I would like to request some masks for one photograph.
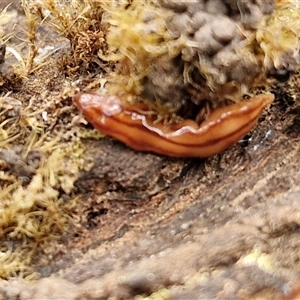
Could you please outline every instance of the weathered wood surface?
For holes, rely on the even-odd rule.
[[[132,151],[117,141],[107,138],[97,141],[88,141],[88,151],[84,154],[95,162],[92,171],[82,174],[76,185],[77,193],[83,198],[77,210],[78,226],[56,243],[51,250],[47,249],[34,259],[43,278],[35,282],[28,282],[17,279],[0,282],[0,299],[106,299],[112,295],[121,299],[133,299],[136,295],[153,293],[166,286],[171,299],[274,299],[289,291],[290,287],[300,278],[299,270],[300,254],[299,248],[300,234],[300,180],[299,163],[300,151],[299,128],[299,76],[295,75],[288,83],[277,84],[270,90],[276,94],[275,102],[263,114],[258,125],[246,139],[220,155],[205,160],[197,159],[176,159]]]
[[[273,299],[286,292],[299,277],[299,220],[300,178],[298,163],[300,151],[297,103],[290,107],[293,101],[277,87],[277,99],[269,110],[265,112],[248,142],[240,143],[222,154],[206,160],[194,159],[180,160],[132,151],[118,142],[108,138],[90,143],[87,155],[93,157],[95,164],[91,172],[83,173],[76,186],[84,196],[81,209],[83,226],[77,234],[69,236],[64,253],[54,253],[53,265],[39,270],[47,277],[31,285],[19,281],[0,284],[0,292],[7,297],[13,288],[22,300],[27,295],[34,297],[50,295],[70,299],[86,298],[93,299],[105,299],[111,295],[127,300],[138,294],[149,294],[158,290],[163,286],[167,287],[173,299]],[[58,273],[47,278],[55,269]]]

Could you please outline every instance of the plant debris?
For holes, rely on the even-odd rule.
[[[74,184],[78,178],[80,171],[90,169],[93,163],[85,156],[86,148],[84,137],[100,138],[94,130],[74,128],[77,112],[70,99],[78,90],[101,89],[108,93],[122,93],[128,96],[128,101],[149,101],[172,112],[181,110],[186,104],[194,104],[217,106],[226,99],[235,101],[256,84],[262,85],[267,81],[266,76],[272,69],[293,71],[298,64],[299,26],[299,11],[293,1],[257,1],[248,5],[243,1],[197,1],[194,5],[179,1],[137,1],[110,1],[74,0],[68,1],[44,0],[38,1],[22,0],[24,14],[19,14],[15,21],[14,6],[3,9],[0,19],[3,28],[0,47],[0,85],[1,89],[0,108],[0,222],[0,277],[4,279],[15,277],[35,278],[39,276],[33,264],[36,252],[46,253],[52,242],[58,240],[78,221],[75,214],[78,197]],[[217,22],[212,19],[216,12],[222,12]],[[220,25],[229,29],[224,34],[220,29]],[[242,10],[238,4],[243,2]],[[278,36],[282,37],[278,43]]]

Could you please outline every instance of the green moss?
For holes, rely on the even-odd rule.
[[[21,111],[21,116],[9,117],[7,113],[9,109],[0,100],[0,147],[11,151],[20,142],[23,148],[21,158],[26,158],[31,151],[40,151],[42,158],[40,165],[35,169],[28,183],[24,183],[17,175],[8,171],[7,162],[0,160],[0,237],[1,241],[0,252],[0,278],[20,276],[29,278],[35,275],[35,271],[31,264],[36,251],[42,247],[46,248],[53,240],[59,237],[66,231],[71,220],[72,210],[77,203],[77,197],[72,189],[80,171],[89,169],[91,165],[84,156],[85,146],[80,142],[83,137],[100,137],[95,131],[78,131],[78,135],[66,140],[62,140],[63,132],[59,133],[57,138],[50,135],[36,112],[32,111],[30,105]],[[130,94],[139,95],[143,90],[143,82],[149,71],[150,66],[158,59],[171,59],[177,56],[186,42],[168,32],[165,22],[169,13],[156,5],[154,1],[145,1],[133,0],[124,5],[113,6],[115,1],[104,2],[88,0],[56,1],[52,0],[35,2],[31,6],[24,0],[23,4],[29,21],[28,38],[27,42],[31,51],[29,57],[21,61],[24,77],[41,66],[34,66],[34,58],[36,54],[35,43],[36,36],[34,31],[37,24],[37,14],[40,18],[40,22],[47,22],[70,40],[73,53],[73,70],[77,70],[82,64],[86,69],[96,62],[104,71],[108,70],[106,62],[115,68],[115,73],[106,77],[110,82],[110,92],[125,91]],[[256,54],[266,67],[280,67],[286,53],[298,53],[300,25],[299,10],[290,2],[278,2],[278,7],[273,15],[266,18],[259,28],[249,38],[249,43],[246,50]],[[168,291],[163,289],[145,299],[168,299]],[[68,195],[69,201],[63,200],[63,195]]]
[[[263,60],[264,66],[270,69],[273,67],[277,69],[284,67],[290,68],[289,64],[293,65],[297,64],[294,60],[298,59],[299,51],[300,23],[300,13],[297,1],[277,1],[277,6],[275,12],[270,16],[264,19],[254,34],[254,45],[256,42],[259,48],[258,50],[263,56]],[[253,43],[251,43],[252,47]]]
[[[79,200],[74,191],[74,183],[78,178],[80,171],[89,169],[92,165],[84,155],[85,147],[80,137],[75,134],[64,135],[65,131],[70,129],[49,130],[41,116],[42,112],[47,111],[47,105],[54,105],[45,100],[45,107],[42,102],[34,103],[39,98],[33,97],[28,103],[21,98],[22,102],[4,95],[0,100],[0,164],[0,238],[1,242],[0,251],[0,278],[21,277],[32,278],[38,276],[32,264],[41,249],[46,252],[54,239],[60,238],[74,221],[72,217]],[[86,42],[77,35],[80,29],[74,26],[74,13],[77,13],[79,27],[83,26],[81,37],[86,35],[88,30],[85,26],[90,26],[92,15],[82,1],[44,1],[44,5],[57,10],[57,16],[52,18],[48,16],[58,29],[65,32],[75,44],[80,39],[82,48],[73,48],[78,64],[90,63],[91,57],[95,58],[100,47],[97,41],[88,40],[95,47],[96,52],[85,50],[85,54],[79,54]],[[14,52],[22,59],[12,66],[13,70],[23,77],[24,81],[28,80],[28,75],[46,66],[43,62],[35,62],[36,50],[35,45],[37,37],[35,32],[38,21],[37,14],[44,14],[47,10],[39,10],[37,4],[24,0],[22,3],[27,17],[28,27],[25,31],[25,42],[29,47],[28,57],[20,52]],[[26,160],[30,154],[35,152],[39,153],[39,164],[31,166]],[[73,9],[66,10],[71,14],[61,14],[61,8],[59,2],[69,6]],[[95,27],[90,27],[90,36],[96,40],[102,33],[94,32]],[[29,170],[27,178],[23,178],[20,169]],[[31,81],[31,89],[35,89],[34,81]],[[8,156],[13,154],[13,159]]]
[[[111,87],[112,92],[125,91],[132,94],[139,95],[143,90],[143,80],[149,72],[149,69],[157,59],[167,55],[167,59],[171,59],[178,55],[184,43],[183,40],[171,35],[166,26],[166,21],[171,14],[171,12],[163,9],[157,5],[156,1],[147,0],[145,1],[134,0],[122,5],[116,6],[104,6],[104,10],[108,13],[102,21],[110,25],[106,37],[109,49],[108,55],[99,56],[104,60],[119,62],[115,77],[109,80],[118,82],[118,86]]]
[[[99,52],[105,54],[107,46],[105,38],[107,27],[102,21],[104,11],[102,7],[101,1],[85,0],[81,1],[77,0],[67,1],[59,1],[52,0],[48,1],[39,1],[39,3],[34,2],[33,5],[32,10],[39,14],[41,21],[51,25],[56,31],[66,37],[70,42],[74,60],[72,66],[73,71],[76,71],[82,64],[87,70],[91,64],[100,65],[103,69],[107,69],[106,63],[100,60],[97,54]]]
[[[34,271],[30,264],[36,249],[42,246],[46,247],[51,240],[59,237],[65,232],[68,227],[73,207],[77,204],[76,196],[72,194],[74,181],[78,178],[79,170],[89,168],[83,158],[84,147],[78,142],[74,141],[69,143],[52,145],[49,147],[46,142],[41,148],[46,157],[27,186],[23,186],[21,181],[8,185],[0,193],[0,197],[1,201],[0,210],[1,217],[0,222],[0,237],[2,241],[0,260],[5,263],[0,264],[0,277],[5,278],[17,275],[22,276],[34,275]],[[65,201],[60,197],[61,190],[70,195],[70,200]]]

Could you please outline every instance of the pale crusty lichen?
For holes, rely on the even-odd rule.
[[[253,265],[257,266],[262,270],[271,274],[276,272],[275,270],[274,261],[271,255],[263,252],[262,250],[257,247],[254,247],[252,251],[245,256],[239,259],[237,263],[238,265],[249,266],[253,266]]]
[[[135,300],[166,300],[170,299],[171,295],[171,293],[168,289],[164,288],[162,288],[148,296],[144,296],[140,295],[139,296],[135,296]]]

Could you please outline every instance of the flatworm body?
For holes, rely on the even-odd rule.
[[[117,96],[88,93],[82,93],[74,96],[74,102],[83,113],[85,117],[95,128],[101,132],[117,139],[134,149],[142,151],[148,151],[175,157],[208,157],[221,152],[234,144],[242,138],[256,123],[264,107],[274,100],[274,95],[270,94],[260,94],[246,101],[244,101],[217,109],[211,113],[209,117],[199,125],[192,120],[185,120],[179,123],[171,125],[166,125],[162,122],[155,122],[154,118],[141,112],[141,106],[135,105],[128,107],[123,106],[120,100]]]

